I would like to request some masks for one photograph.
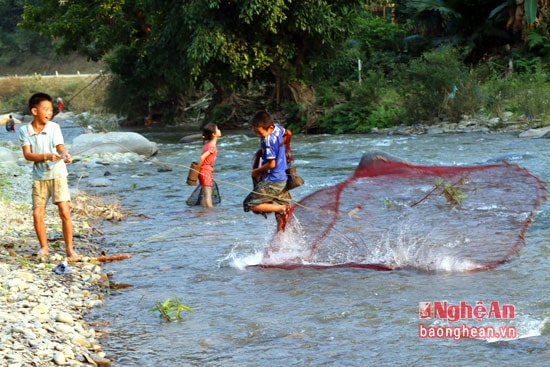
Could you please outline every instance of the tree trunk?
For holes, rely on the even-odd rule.
[[[303,132],[306,133],[310,132],[315,129],[316,115],[314,107],[315,97],[315,93],[312,87],[304,85],[296,81],[292,81],[287,85],[292,94],[294,102],[299,106],[297,114],[293,117],[299,121],[305,121]]]

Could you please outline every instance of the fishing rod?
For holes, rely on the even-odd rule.
[[[67,100],[67,104],[71,103],[69,102],[71,101],[82,92],[91,85],[97,80],[107,75],[102,72],[101,72],[97,75],[96,75],[94,79],[93,79],[86,85],[82,88],[76,93]]]

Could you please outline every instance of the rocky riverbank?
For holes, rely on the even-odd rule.
[[[35,256],[39,248],[33,226],[30,199],[31,173],[21,168],[7,168],[0,165],[0,354],[0,366],[19,367],[27,366],[96,365],[106,366],[111,364],[100,345],[101,333],[94,330],[84,319],[86,312],[91,308],[102,304],[105,292],[109,287],[108,277],[103,273],[99,263],[93,258],[101,251],[93,242],[94,229],[89,222],[89,218],[73,214],[75,250],[85,257],[79,261],[66,263],[59,217],[54,205],[48,205],[46,223],[50,247],[50,257],[41,259]],[[59,267],[66,264],[65,271]]]
[[[550,138],[550,124],[546,122],[532,120],[529,116],[523,115],[515,118],[512,112],[505,112],[499,117],[480,116],[482,115],[470,116],[464,115],[458,123],[454,123],[449,121],[444,118],[436,120],[429,124],[402,125],[394,127],[382,129],[372,129],[371,134],[394,135],[434,135],[449,134],[472,133],[510,133],[517,134],[521,138]]]

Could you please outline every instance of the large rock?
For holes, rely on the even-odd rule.
[[[544,128],[533,129],[529,129],[519,134],[520,139],[521,138],[550,138],[550,127],[542,127]]]
[[[54,116],[53,115],[52,121],[59,122],[59,121],[68,120],[74,120],[76,117],[74,113],[69,111],[65,112],[63,112],[59,113]]]
[[[202,134],[198,134],[187,135],[187,136],[181,138],[179,141],[180,144],[197,142],[202,140]]]
[[[21,152],[16,152],[12,150],[2,147],[0,147],[0,165],[2,165],[12,167],[17,167],[18,165],[18,161],[22,154]]]
[[[110,132],[98,134],[83,134],[76,137],[73,141],[71,148],[71,154],[74,156],[84,156],[101,155],[105,153],[124,153],[133,152],[140,155],[148,157],[155,155],[158,151],[157,144],[148,140],[146,137],[134,132]]]

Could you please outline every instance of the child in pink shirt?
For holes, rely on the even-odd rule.
[[[216,144],[219,137],[221,137],[221,132],[215,123],[208,123],[203,129],[203,135],[202,137],[205,142],[199,162],[199,182],[202,188],[202,207],[212,207],[213,166],[217,155],[217,149]]]

